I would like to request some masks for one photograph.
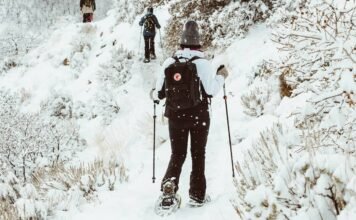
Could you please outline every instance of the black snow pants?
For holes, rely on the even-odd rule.
[[[145,57],[146,59],[150,59],[150,54],[153,55],[155,55],[155,44],[154,40],[155,36],[144,36],[145,46]]]
[[[84,13],[83,16],[83,23],[92,22],[93,18],[93,13]]]
[[[194,120],[173,120],[169,119],[169,132],[171,144],[171,149],[172,151],[170,161],[165,175],[162,181],[162,186],[168,180],[174,178],[177,186],[176,190],[178,190],[179,179],[181,172],[181,170],[187,154],[188,136],[190,133],[191,141],[192,170],[190,176],[190,185],[189,194],[191,198],[203,201],[205,197],[206,190],[205,167],[205,152],[210,123],[210,119],[193,121]]]

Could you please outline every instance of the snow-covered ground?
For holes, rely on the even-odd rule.
[[[82,202],[77,206],[55,212],[49,219],[161,219],[153,211],[156,200],[160,194],[160,181],[163,176],[170,157],[170,145],[168,135],[167,121],[163,117],[163,105],[159,105],[157,111],[158,116],[156,150],[156,183],[152,183],[153,104],[148,95],[161,69],[160,65],[166,57],[160,46],[160,39],[165,37],[162,30],[162,36],[156,35],[156,47],[158,59],[148,64],[142,63],[143,49],[143,41],[138,24],[141,15],[136,17],[133,23],[118,21],[116,12],[112,9],[107,17],[90,24],[75,23],[54,32],[50,39],[24,57],[20,65],[0,77],[0,87],[4,90],[21,92],[23,103],[22,110],[27,113],[40,111],[41,103],[55,94],[60,94],[71,97],[73,103],[86,103],[84,114],[96,114],[90,119],[85,117],[78,119],[81,137],[87,141],[87,148],[70,163],[76,165],[88,163],[100,158],[107,162],[113,157],[122,163],[127,170],[128,180],[116,184],[113,191],[97,188],[96,197],[88,203]],[[280,62],[282,54],[271,40],[272,27],[267,27],[264,23],[252,27],[244,39],[234,39],[234,43],[224,51],[215,55],[212,61],[215,68],[224,63],[231,74],[226,81],[226,88],[232,139],[232,147],[237,177],[234,182],[232,175],[223,90],[214,98],[211,106],[212,118],[206,153],[207,192],[212,198],[211,202],[200,208],[190,208],[187,204],[191,159],[189,153],[183,167],[179,193],[182,197],[182,208],[166,219],[241,219],[236,210],[239,185],[242,178],[251,179],[257,176],[257,186],[251,187],[243,197],[252,215],[266,217],[262,205],[273,213],[274,206],[273,193],[258,178],[263,175],[259,159],[264,156],[254,157],[253,149],[260,154],[260,145],[256,144],[265,135],[267,142],[276,137],[267,136],[275,133],[277,127],[287,131],[276,134],[280,142],[277,147],[287,158],[277,158],[280,154],[273,155],[265,165],[280,160],[277,177],[270,177],[275,192],[285,195],[286,191],[283,177],[289,175],[290,169],[297,173],[312,159],[304,155],[300,160],[293,158],[294,164],[288,164],[288,153],[297,154],[295,149],[288,151],[289,147],[298,142],[301,136],[294,128],[294,117],[299,111],[306,116],[311,110],[309,101],[316,97],[310,92],[304,92],[293,97],[279,97],[279,81],[272,77],[264,81],[256,81],[256,74],[265,60]],[[344,180],[349,182],[347,166],[339,168],[335,161],[346,158],[334,156],[329,164],[322,154],[317,160],[323,171],[327,170]],[[261,103],[255,103],[256,116],[246,115],[246,107],[242,99],[257,90],[261,96],[271,94]],[[347,119],[342,117],[348,114],[351,118],[356,115],[352,105],[343,115],[336,110],[331,111],[329,121],[342,127]],[[163,28],[167,25],[170,16],[166,5],[154,10]],[[101,115],[100,103],[102,99],[112,107],[119,106],[119,112],[109,116]],[[347,92],[355,91],[355,83],[351,75],[342,77],[342,86]],[[299,219],[316,215],[313,209],[307,208],[298,214]],[[323,93],[320,99],[334,95],[334,93]],[[111,77],[120,77],[117,83],[110,82]],[[267,143],[273,154],[275,145]],[[344,214],[344,219],[350,219],[351,214]],[[347,188],[354,187],[351,180]],[[326,181],[321,181],[320,191],[323,185]],[[242,176],[249,172],[249,177]],[[264,105],[262,109],[258,109],[260,105]]]
[[[156,183],[152,184],[152,124],[153,104],[149,97],[149,93],[160,70],[160,64],[164,59],[160,44],[160,39],[157,34],[156,41],[158,60],[144,65],[139,56],[143,55],[143,42],[140,38],[139,16],[133,24],[125,23],[117,24],[113,14],[107,18],[91,24],[72,24],[55,32],[49,41],[25,57],[23,68],[16,69],[16,73],[5,75],[0,83],[1,86],[30,93],[31,98],[26,106],[26,110],[37,111],[41,102],[57,91],[64,92],[70,95],[74,101],[89,101],[100,88],[97,81],[97,72],[101,65],[110,62],[112,54],[121,49],[134,52],[134,61],[130,70],[132,77],[129,81],[112,92],[120,106],[120,116],[115,119],[109,127],[103,128],[95,120],[81,125],[81,131],[89,144],[88,149],[79,156],[84,162],[100,157],[110,157],[112,153],[119,156],[129,171],[129,181],[121,185],[114,191],[103,191],[96,202],[81,207],[79,211],[60,212],[54,219],[155,219],[154,204],[160,193],[160,181],[163,176],[170,157],[170,147],[167,124],[163,117],[163,106],[159,106],[157,111],[159,116],[157,132],[157,144]],[[188,155],[182,173],[180,191],[183,201],[182,208],[171,219],[236,219],[237,215],[230,201],[233,197],[235,190],[232,177],[227,128],[223,96],[222,92],[213,100],[211,129],[207,149],[206,170],[208,191],[213,201],[202,208],[194,209],[188,207],[184,204],[188,199],[188,191],[191,160]],[[231,124],[233,134],[240,133],[240,137],[233,137],[233,150],[237,157],[237,140],[249,137],[249,131],[256,132],[256,124],[246,121],[239,100],[241,93],[247,86],[252,68],[265,59],[275,55],[274,47],[269,40],[269,30],[262,25],[252,30],[245,40],[239,41],[232,45],[226,53],[217,55],[213,62],[216,68],[221,64],[227,65],[231,75],[226,83]],[[161,8],[155,12],[164,29],[169,15],[166,8]],[[77,52],[78,42],[84,42],[89,46],[83,48],[83,53]],[[66,57],[72,64],[64,67],[62,63]],[[269,48],[263,53],[258,52],[261,47]]]

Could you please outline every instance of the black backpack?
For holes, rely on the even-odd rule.
[[[149,32],[154,33],[155,31],[155,22],[153,16],[154,15],[148,15],[145,20],[144,25],[145,30]]]
[[[201,58],[196,56],[185,61],[187,62],[180,62],[177,57],[173,57],[176,62],[168,66],[165,70],[164,92],[165,92],[164,96],[166,97],[166,106],[173,110],[182,110],[192,108],[198,105],[202,102],[204,89],[201,85],[200,79],[198,75],[196,66],[193,61]]]

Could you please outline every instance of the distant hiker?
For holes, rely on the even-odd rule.
[[[96,5],[95,0],[80,0],[80,7],[81,11],[83,14],[83,23],[90,22],[94,21],[93,20],[93,14],[96,9]]]
[[[152,95],[155,103],[159,103],[157,99],[166,99],[165,115],[168,119],[170,140],[171,144],[171,155],[167,170],[161,184],[161,189],[163,193],[158,202],[156,208],[157,212],[170,209],[170,207],[180,203],[179,198],[176,193],[178,189],[179,181],[181,170],[187,154],[188,136],[190,135],[191,152],[192,160],[192,170],[190,175],[189,204],[193,206],[201,206],[211,199],[206,194],[205,163],[205,150],[209,131],[210,121],[209,103],[212,96],[217,94],[223,86],[225,78],[229,75],[226,68],[222,66],[217,72],[208,60],[204,58],[204,54],[201,50],[200,38],[198,24],[194,21],[189,21],[185,24],[180,41],[180,50],[176,51],[174,57],[167,59],[163,64],[164,71],[160,74],[157,83]]]
[[[150,62],[150,59],[156,59],[154,40],[156,33],[156,28],[160,29],[161,27],[156,16],[153,13],[153,9],[154,8],[150,7],[147,10],[147,14],[141,18],[140,22],[139,23],[140,26],[143,26],[144,30],[143,31],[143,35],[145,43],[145,57],[144,62],[146,63]]]

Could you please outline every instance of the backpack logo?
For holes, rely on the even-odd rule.
[[[174,78],[175,81],[180,81],[182,77],[180,73],[175,73],[173,78]]]

